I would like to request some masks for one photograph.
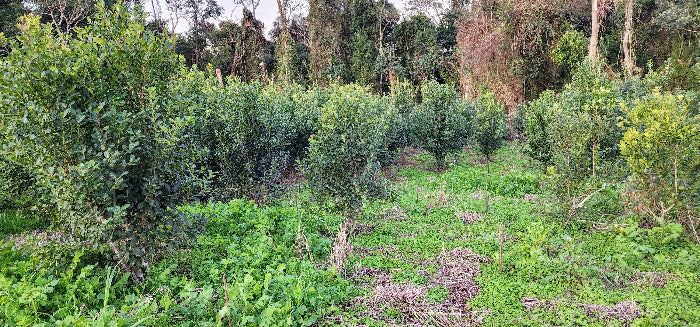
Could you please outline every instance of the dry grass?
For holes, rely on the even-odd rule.
[[[393,221],[398,222],[405,221],[408,217],[407,213],[399,206],[394,206],[381,216],[381,219],[388,221]]]
[[[473,326],[481,323],[490,311],[475,311],[469,310],[467,301],[477,295],[482,290],[473,279],[481,273],[479,262],[492,262],[492,259],[465,248],[457,248],[448,252],[444,252],[434,261],[427,261],[422,264],[437,264],[439,268],[434,275],[428,276],[431,282],[429,285],[418,285],[411,283],[394,283],[389,273],[377,269],[365,267],[356,267],[353,279],[358,279],[366,277],[374,277],[373,281],[367,286],[373,288],[373,292],[367,296],[353,299],[352,304],[355,308],[366,307],[362,315],[390,324],[406,326]],[[449,297],[441,303],[432,303],[426,299],[427,292],[438,287],[445,287],[450,293]],[[390,318],[386,312],[391,308],[401,313],[399,318]]]
[[[460,219],[466,223],[475,223],[480,221],[484,218],[481,214],[468,210],[464,211],[459,211],[455,213],[455,217],[459,218]]]
[[[636,272],[633,277],[632,283],[636,286],[650,285],[659,288],[664,288],[667,281],[671,281],[683,279],[681,276],[674,274],[663,272]]]
[[[539,199],[541,197],[537,195],[527,194],[525,194],[522,199],[524,201],[535,201]]]
[[[330,262],[331,266],[336,268],[339,273],[344,273],[344,264],[346,259],[352,252],[352,245],[349,241],[349,236],[350,232],[354,229],[353,223],[347,220],[341,224],[337,235],[333,243],[330,258]]]
[[[521,302],[528,310],[532,310],[536,308],[544,308],[548,310],[556,310],[557,307],[562,306],[575,305],[581,308],[589,317],[594,318],[601,322],[612,319],[616,319],[628,323],[641,316],[641,311],[633,300],[630,302],[626,301],[620,302],[612,306],[581,303],[569,302],[557,299],[550,301],[541,301],[534,297],[521,297]]]
[[[374,232],[375,230],[375,225],[373,224],[367,224],[359,223],[361,224],[356,224],[354,231],[356,235],[366,234],[370,234]]]
[[[445,190],[446,188],[446,182],[443,181],[440,185],[440,189],[432,192],[427,193],[422,196],[426,203],[426,208],[429,210],[436,208],[441,208],[448,207],[450,203],[454,196],[447,194]]]

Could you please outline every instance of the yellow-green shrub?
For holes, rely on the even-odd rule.
[[[634,187],[645,196],[648,213],[656,217],[661,224],[668,214],[677,214],[679,210],[686,210],[691,206],[698,204],[697,195],[700,184],[698,173],[700,169],[700,117],[692,114],[690,100],[682,95],[656,92],[649,96],[624,109],[627,113],[627,119],[620,124],[626,128],[620,143],[621,152],[630,167],[635,182]]]

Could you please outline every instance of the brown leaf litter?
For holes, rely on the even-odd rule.
[[[52,244],[61,244],[68,243],[74,241],[72,235],[60,232],[56,232],[47,230],[35,230],[30,232],[22,233],[11,237],[15,246],[19,247],[23,247],[31,245],[35,246],[40,247],[46,246]]]
[[[536,308],[544,308],[548,310],[554,310],[556,307],[564,305],[575,305],[582,309],[589,317],[602,321],[610,319],[617,319],[624,322],[631,322],[635,319],[641,317],[641,311],[635,302],[622,301],[613,306],[603,305],[599,305],[565,301],[561,300],[541,301],[534,297],[521,297],[521,302],[528,310],[532,310]]]
[[[486,198],[486,192],[483,191],[483,190],[479,190],[475,192],[474,192],[469,195],[470,198],[477,200],[485,200]],[[490,201],[497,201],[501,199],[501,196],[492,196],[491,198],[490,196]]]
[[[360,223],[355,225],[354,232],[359,235],[364,234],[369,234],[375,231],[375,225],[373,224],[368,224]]]
[[[636,286],[650,285],[654,287],[661,288],[665,287],[666,281],[672,281],[676,280],[683,279],[681,276],[674,274],[663,272],[638,272],[634,274],[632,283]]]
[[[445,190],[446,186],[446,182],[444,180],[440,185],[440,189],[425,194],[422,198],[426,200],[426,207],[428,211],[434,208],[443,208],[448,206],[450,200],[455,196],[447,194]]]
[[[388,211],[388,212],[381,217],[383,220],[401,222],[401,221],[405,221],[408,217],[407,213],[399,206],[398,205],[393,207]]]
[[[456,217],[467,223],[475,223],[480,221],[484,218],[481,214],[468,210],[464,211],[459,211],[455,213],[455,217]]]
[[[473,311],[469,309],[467,300],[477,295],[482,290],[473,279],[481,273],[479,262],[492,262],[491,258],[476,253],[469,249],[463,248],[457,248],[447,252],[443,252],[435,262],[439,267],[434,275],[428,276],[431,283],[427,285],[418,285],[411,283],[394,283],[389,273],[370,268],[359,268],[355,270],[359,274],[370,274],[374,276],[374,292],[370,295],[353,299],[351,306],[368,308],[362,313],[372,319],[392,324],[399,324],[405,326],[422,326],[426,325],[441,326],[473,326],[481,323],[485,317],[491,311]],[[441,303],[431,303],[425,296],[428,291],[438,287],[446,287],[450,293],[449,297]],[[390,306],[401,311],[400,322],[384,314]]]

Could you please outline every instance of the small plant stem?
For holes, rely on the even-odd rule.
[[[675,196],[677,199],[678,195],[678,154],[679,150],[678,149],[678,145],[676,145],[676,148],[674,152],[674,184]]]
[[[229,311],[230,310],[228,297],[227,286],[225,275],[225,272],[222,272],[224,286],[225,294],[226,306],[229,307]],[[228,321],[229,327],[233,326],[232,325],[231,322],[230,313],[226,316],[228,316]]]
[[[596,178],[596,142],[595,135],[593,136],[592,155],[592,177],[594,181]]]
[[[504,272],[503,271],[502,254],[502,230],[501,223],[500,221],[498,226],[499,228],[499,261],[500,273]]]
[[[490,173],[490,160],[487,155],[487,171],[485,181],[486,187],[486,213],[488,213],[490,208],[490,202],[488,178]]]

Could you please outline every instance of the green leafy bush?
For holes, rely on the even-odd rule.
[[[434,155],[439,166],[444,165],[444,161],[447,154],[461,149],[467,142],[472,134],[471,124],[473,113],[473,106],[467,102],[460,102],[457,94],[452,86],[440,84],[435,81],[430,81],[423,84],[421,90],[422,102],[410,116],[411,127],[414,143]]]
[[[21,209],[29,206],[36,205],[36,198],[38,195],[34,188],[36,181],[32,173],[23,167],[7,160],[0,158],[0,210],[13,209]]]
[[[322,113],[323,107],[329,99],[333,91],[333,85],[326,89],[317,86],[304,91],[293,92],[291,96],[296,104],[296,109],[294,112],[294,121],[297,131],[296,137],[294,141],[294,158],[302,158],[306,156],[308,150],[310,137],[317,132],[320,126],[319,119]]]
[[[323,112],[319,119],[320,127],[317,133],[311,136],[308,157],[302,162],[302,170],[312,191],[320,199],[332,199],[343,211],[359,208],[364,196],[368,195],[379,196],[385,194],[387,183],[380,170],[379,155],[386,149],[385,138],[387,127],[386,123],[387,115],[379,98],[356,86],[351,85],[337,88],[323,108]]]
[[[582,32],[574,30],[572,25],[558,41],[551,53],[552,60],[558,65],[563,66],[565,65],[570,68],[573,68],[586,57],[588,41]]]
[[[294,115],[297,110],[297,103],[287,94],[276,88],[266,88],[256,82],[247,83],[231,79],[225,88],[220,87],[212,72],[207,73],[191,70],[175,83],[175,92],[194,117],[195,122],[189,131],[198,146],[206,155],[200,165],[213,173],[213,182],[207,194],[217,199],[228,199],[245,196],[261,197],[276,193],[279,179],[284,170],[288,168],[293,161],[292,155],[296,150],[293,144],[296,134]]]
[[[475,139],[481,153],[485,155],[490,162],[491,155],[500,148],[508,132],[506,124],[506,116],[503,108],[492,93],[487,93],[480,96],[475,104],[477,108],[473,123],[474,123]]]
[[[692,114],[688,98],[681,95],[656,92],[653,94],[625,108],[628,118],[619,125],[626,127],[620,144],[621,152],[632,172],[635,182],[635,188],[644,195],[644,206],[650,209],[646,213],[653,215],[661,225],[667,217],[678,217],[678,213],[698,205],[697,194],[700,190],[700,183],[697,177],[700,170],[700,117]],[[688,227],[693,228],[692,217],[688,217]]]
[[[525,128],[528,139],[525,151],[530,157],[541,162],[546,168],[552,164],[553,151],[552,146],[552,140],[547,127],[550,116],[548,114],[549,109],[553,106],[557,98],[555,93],[551,91],[546,91],[541,94],[539,98],[529,103],[527,109],[525,123]]]
[[[392,86],[391,98],[391,102],[398,113],[398,118],[394,123],[390,125],[390,133],[392,129],[396,135],[397,148],[403,147],[411,145],[411,125],[410,118],[416,107],[415,102],[416,92],[413,86],[410,82],[404,80],[399,82]]]
[[[146,254],[187,242],[186,232],[195,229],[192,221],[169,208],[181,203],[191,194],[197,192],[204,182],[195,165],[197,154],[184,132],[192,120],[184,114],[178,103],[169,97],[170,80],[176,76],[178,66],[182,64],[172,49],[172,39],[155,35],[143,27],[143,17],[137,16],[122,6],[114,6],[110,13],[101,9],[88,27],[76,29],[72,35],[57,33],[48,25],[41,25],[37,16],[27,16],[22,19],[18,41],[8,41],[13,51],[0,63],[0,99],[2,114],[2,147],[5,158],[36,173],[37,181],[48,190],[50,199],[59,211],[61,225],[77,242],[109,251],[140,279],[143,275],[142,267],[148,264]]]
[[[596,184],[602,175],[619,177],[619,149],[618,144],[622,134],[616,122],[624,113],[619,109],[622,98],[620,90],[614,82],[602,75],[596,64],[584,63],[579,66],[571,81],[559,95],[548,92],[543,93],[540,98],[529,104],[527,126],[529,140],[527,151],[530,156],[548,165],[550,178],[554,190],[560,200],[561,210],[573,214],[582,199],[601,185]],[[594,178],[593,182],[587,183],[589,178]]]

